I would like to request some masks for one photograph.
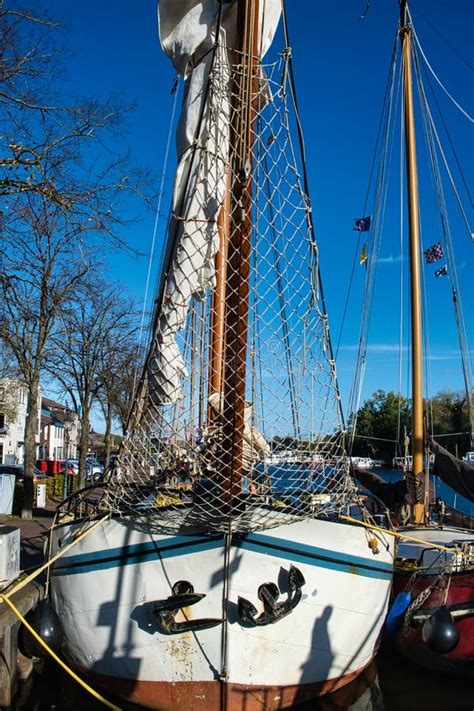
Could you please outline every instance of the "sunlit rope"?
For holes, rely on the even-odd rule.
[[[86,529],[78,529],[77,533],[80,534],[69,544],[63,548],[61,548],[55,556],[51,558],[44,564],[35,570],[35,571],[19,582],[11,589],[4,593],[4,597],[10,598],[10,597],[18,592],[35,579],[44,571],[50,568],[52,564],[62,557],[67,552],[100,526],[110,518],[110,514],[107,514]]]
[[[56,654],[27,621],[12,602],[7,595],[0,595],[0,599],[7,604],[7,605],[30,633],[46,651],[62,668],[69,675],[91,695],[103,704],[114,711],[121,711],[120,707],[111,702],[94,689],[82,679]]]
[[[138,340],[138,348],[140,352],[143,334],[145,318],[147,308],[149,288],[154,257],[157,233],[164,190],[164,185],[168,162],[169,153],[173,130],[178,94],[177,89],[174,93],[174,98],[168,132],[158,195],[157,206],[155,216],[153,232],[147,271],[140,326]]]
[[[391,59],[389,67],[389,73],[386,85],[384,98],[380,115],[378,129],[373,152],[366,193],[362,210],[360,215],[366,215],[368,202],[374,174],[380,139],[384,125],[384,121],[386,114],[386,110],[387,102],[390,98],[391,86],[392,83],[390,79],[393,66],[396,61],[398,40],[398,32],[393,46]],[[354,276],[358,259],[360,254],[360,245],[363,232],[359,232],[355,249],[347,291],[335,353],[335,357],[337,358],[344,329]]]
[[[459,195],[459,193],[447,161],[446,155],[441,142],[427,99],[425,90],[420,78],[419,82],[422,92],[423,105],[428,119],[431,126],[431,130],[435,138],[448,176],[461,213],[469,234],[472,240],[473,231],[469,222],[469,220]]]
[[[381,144],[378,175],[376,185],[374,204],[373,237],[369,253],[363,304],[362,308],[356,364],[349,397],[348,416],[352,417],[350,452],[352,448],[357,424],[357,416],[361,399],[367,359],[367,341],[370,325],[370,319],[374,294],[375,278],[380,247],[383,220],[388,192],[388,182],[389,166],[391,154],[390,141],[391,134],[394,129],[394,113],[398,96],[400,92],[400,74],[397,90],[395,92],[395,80],[397,72],[397,53],[393,53],[389,75],[389,83],[390,89],[386,109],[383,133],[383,139]]]
[[[338,518],[371,530],[391,536],[397,539],[418,543],[429,548],[430,548],[453,554],[456,552],[456,548],[451,548],[429,541],[402,533],[398,531],[384,528],[377,525],[367,523],[346,515],[340,514]]]
[[[398,400],[397,423],[397,443],[395,447],[395,452],[397,455],[401,436],[401,414],[402,392],[403,366],[403,344],[404,312],[404,267],[403,263],[404,245],[404,224],[403,220],[404,210],[404,173],[403,169],[404,153],[403,148],[404,146],[403,95],[400,100],[401,101],[400,122],[400,144],[399,167],[399,188],[400,204],[399,215],[400,275],[399,310],[400,308],[399,327],[398,383]]]
[[[433,136],[437,134],[428,103],[420,72],[418,59],[415,52],[415,65],[418,88],[421,100],[423,123],[432,173],[441,220],[446,250],[446,255],[449,271],[449,276],[452,282],[453,303],[461,354],[461,358],[469,416],[472,429],[474,426],[474,416],[472,404],[472,378],[463,310],[459,295],[459,287],[456,266],[447,214],[446,203],[436,150]]]
[[[315,229],[312,214],[310,207],[310,194],[306,158],[306,152],[303,131],[300,116],[297,98],[291,51],[288,54],[289,84],[290,94],[294,110],[298,139],[303,171],[303,184],[307,207],[307,221],[316,264],[313,264],[313,269],[315,273],[316,285],[315,292],[316,300],[319,291],[323,314],[327,314],[324,292],[321,277]],[[336,373],[334,351],[329,331],[327,327],[326,334],[327,344],[330,361],[334,364],[332,373],[333,377],[333,384],[336,395],[339,415],[342,427],[345,431],[345,419],[339,389],[339,385]],[[286,1],[282,0],[282,10],[283,30],[286,49],[291,47],[288,27],[286,7]]]
[[[429,70],[437,82],[452,102],[465,117],[472,123],[474,123],[474,118],[466,111],[462,107],[454,98],[446,88],[435,73],[424,52],[417,36],[409,10],[408,11],[412,32],[419,50]]]
[[[446,133],[447,138],[456,164],[467,196],[470,204],[472,207],[474,203],[468,183],[465,176],[452,139],[447,125],[442,112],[430,77],[425,67],[424,71],[428,85],[431,91],[431,95]]]

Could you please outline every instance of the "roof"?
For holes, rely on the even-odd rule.
[[[67,410],[67,406],[45,397],[42,397],[42,403],[47,407],[52,409],[56,409]]]
[[[73,411],[66,405],[57,402],[51,399],[42,396],[42,409],[48,410],[53,415],[54,419],[62,423],[68,420],[73,420],[76,415],[78,414]]]

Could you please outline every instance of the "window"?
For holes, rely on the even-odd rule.
[[[4,428],[5,426],[5,417],[4,413],[0,413],[0,429]]]

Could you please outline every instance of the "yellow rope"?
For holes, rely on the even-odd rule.
[[[393,537],[422,544],[428,547],[451,553],[453,553],[455,549],[447,547],[428,541],[391,530],[367,523],[345,515],[340,514],[339,518],[364,527],[370,529],[393,536]]]
[[[55,562],[86,536],[96,529],[110,517],[110,514],[105,516],[83,532],[72,542],[63,548],[52,558],[43,565],[21,581],[6,594],[2,595],[3,599],[9,598],[14,594],[20,590],[37,577],[45,570],[51,566]]]
[[[29,631],[33,636],[59,665],[78,683],[88,692],[106,706],[115,711],[121,711],[120,707],[107,700],[103,696],[93,689],[85,682],[69,667],[56,654],[31,626],[25,619],[9,598],[5,595],[0,595],[0,598],[10,607],[13,612]]]

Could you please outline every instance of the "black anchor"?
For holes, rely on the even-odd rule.
[[[238,601],[238,611],[240,619],[244,622],[253,626],[258,626],[272,624],[286,616],[294,609],[301,599],[301,589],[305,582],[304,576],[298,568],[291,565],[288,576],[288,593],[286,599],[278,602],[280,592],[278,586],[274,583],[265,583],[261,585],[258,590],[258,597],[263,603],[264,611],[257,617],[258,609],[248,600],[239,596]]]
[[[159,631],[164,634],[177,634],[190,631],[197,631],[210,628],[216,626],[223,621],[217,618],[206,618],[176,622],[175,617],[177,612],[181,609],[195,604],[205,597],[205,594],[194,593],[193,585],[187,581],[178,581],[172,587],[172,595],[156,602],[153,612],[157,619]]]

